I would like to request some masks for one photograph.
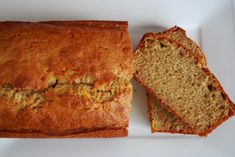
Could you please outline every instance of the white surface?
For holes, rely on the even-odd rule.
[[[206,55],[209,66],[220,81],[233,101],[235,101],[235,30],[235,26],[234,22],[235,14],[235,2],[228,0],[206,0],[192,1],[188,0],[178,1],[154,1],[147,0],[143,1],[137,0],[129,1],[125,0],[113,1],[108,0],[100,1],[89,1],[67,0],[61,1],[55,0],[51,1],[47,0],[14,0],[0,0],[0,20],[22,20],[33,21],[48,20],[79,19],[128,20],[130,25],[130,30],[133,40],[135,46],[145,32],[160,31],[165,29],[174,25],[179,25],[186,29],[189,35],[201,44],[202,48]],[[234,142],[235,140],[235,118],[232,118],[217,129],[207,138],[201,138],[193,136],[185,136],[165,134],[159,134],[151,135],[146,105],[146,99],[144,90],[134,80],[133,82],[135,91],[133,101],[133,110],[131,114],[129,134],[129,138],[105,139],[43,139],[39,140],[33,139],[0,139],[0,157],[4,157],[51,156],[130,156],[178,156],[182,157],[187,156],[235,156]]]

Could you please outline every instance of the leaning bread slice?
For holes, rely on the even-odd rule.
[[[147,89],[149,93],[153,95],[158,99],[160,104],[180,118],[199,135],[204,136],[211,132],[215,128],[224,121],[233,115],[234,115],[234,105],[226,94],[218,81],[210,71],[209,69],[201,65],[196,55],[176,42],[163,36],[157,35],[154,33],[149,33],[144,36],[135,52],[135,78]]]

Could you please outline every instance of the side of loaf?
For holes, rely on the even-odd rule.
[[[67,22],[69,21],[58,24],[21,22],[1,22],[0,25],[0,89],[0,137],[110,137],[127,136],[127,131],[131,106],[130,103],[132,96],[132,87],[130,81],[133,74],[133,61],[132,46],[127,23],[128,22],[85,21],[79,22],[80,21]]]
[[[154,96],[165,109],[181,119],[188,126],[193,129],[195,133],[201,136],[205,136],[225,120],[234,115],[234,105],[229,98],[218,81],[208,68],[202,65],[197,55],[188,49],[173,40],[160,35],[156,35],[155,33],[147,33],[142,39],[135,52],[135,62],[134,66],[135,70],[134,78],[138,81],[145,87],[150,94]]]

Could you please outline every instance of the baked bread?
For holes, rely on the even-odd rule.
[[[179,43],[186,48],[190,49],[191,51],[195,53],[195,54],[198,58],[201,63],[201,64],[206,66],[207,64],[206,58],[203,52],[196,42],[195,42],[188,37],[187,38],[186,32],[185,30],[177,26],[175,26],[163,32],[157,33],[157,35],[158,35],[164,36],[170,39],[174,40]]]
[[[163,107],[160,104],[156,98],[147,92],[147,97],[148,109],[150,116],[151,129],[152,133],[155,132],[173,133],[184,134],[194,134],[194,133],[193,129],[189,127],[179,118],[170,112],[168,111]]]
[[[152,132],[165,132],[170,133],[189,134],[193,134],[193,130],[183,123],[183,121],[175,116],[175,115],[169,112],[160,105],[157,99],[152,96],[150,95],[152,94],[147,93],[147,99],[148,107],[150,118],[151,128]],[[179,27],[175,26],[163,32],[157,33],[157,35],[163,36],[168,38],[174,40],[186,48],[190,49],[196,56],[201,63],[202,65],[206,66],[206,59],[204,54],[199,46],[186,35],[186,31]]]
[[[127,136],[127,130],[131,106],[130,102],[132,95],[132,89],[130,81],[133,73],[133,59],[131,39],[129,35],[127,22],[83,21],[73,26],[48,24],[44,23],[16,22],[0,22],[0,86],[0,137],[112,137]]]
[[[150,94],[154,96],[165,109],[181,119],[188,127],[193,129],[193,132],[201,136],[205,136],[220,124],[234,114],[235,107],[216,78],[207,67],[203,66],[195,53],[182,46],[177,42],[164,36],[157,35],[154,33],[147,33],[141,40],[135,52],[135,61],[134,65],[135,71],[134,77],[138,81],[145,87]]]

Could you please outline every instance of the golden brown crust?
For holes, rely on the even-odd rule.
[[[98,104],[99,103],[93,103],[87,102],[83,99],[79,99],[74,96],[65,94],[59,96],[54,93],[49,91],[45,95],[46,102],[40,107],[34,109],[28,108],[21,111],[17,111],[11,106],[11,102],[5,99],[0,99],[0,103],[5,105],[0,105],[0,112],[1,116],[0,123],[0,131],[19,131],[29,130],[42,132],[46,133],[51,132],[62,133],[71,132],[68,130],[76,130],[76,132],[94,128],[118,128],[122,127],[124,128],[128,127],[129,115],[130,109],[131,107],[129,103],[131,99],[131,91],[127,91],[122,93],[114,98],[110,101]]]
[[[41,92],[44,98],[44,104],[34,109],[30,108],[26,108],[21,111],[16,110],[12,105],[12,101],[5,98],[0,98],[1,103],[0,108],[1,119],[0,120],[0,134],[9,137],[48,137],[44,135],[53,132],[56,134],[68,134],[70,129],[81,133],[74,135],[67,135],[64,137],[111,137],[126,136],[131,106],[130,102],[132,95],[132,91],[129,87],[120,93],[118,93],[109,100],[102,102],[94,102],[85,98],[79,98],[70,92],[61,94],[54,91],[54,86],[49,85],[48,81],[52,77],[56,79],[56,83],[61,81],[62,83],[69,84],[76,83],[76,79],[92,76],[96,81],[94,86],[108,84],[120,78],[125,77],[131,78],[133,73],[133,59],[131,39],[127,29],[127,22],[97,21],[54,21],[50,22],[39,23],[23,22],[0,22],[0,42],[0,67],[2,70],[0,74],[0,85],[11,84],[15,90],[31,90]],[[36,133],[21,133],[26,131],[34,132]],[[94,130],[87,133],[83,130]],[[95,131],[96,128],[102,128],[102,130]]]
[[[148,33],[144,35],[137,47],[136,50],[142,47],[144,43],[145,40],[152,39],[158,39],[156,40],[166,39],[177,47],[180,47],[184,49],[186,53],[188,53],[190,57],[194,59],[195,64],[197,65],[205,71],[206,73],[213,81],[217,86],[222,93],[223,93],[226,100],[230,106],[230,110],[229,115],[224,117],[220,119],[216,122],[209,128],[201,132],[197,132],[193,130],[193,132],[195,132],[200,136],[206,136],[210,133],[217,127],[226,120],[232,116],[235,115],[235,108],[234,103],[233,103],[225,92],[218,80],[216,78],[207,67],[202,66],[198,57],[192,52],[188,49],[184,47],[177,42],[171,39],[164,37],[166,36],[157,35],[154,33]],[[182,117],[181,117],[180,113],[178,113],[171,108],[167,103],[167,102],[162,99],[160,95],[157,94],[153,89],[149,88],[147,84],[143,83],[145,82],[139,78],[134,74],[134,78],[141,84],[142,84],[147,91],[147,92],[156,97],[156,99],[160,102],[158,103],[168,111],[173,114],[177,117],[181,119],[187,126],[187,127],[192,128],[192,126],[186,121],[188,120]]]
[[[89,20],[78,21],[76,20],[72,20],[70,21],[43,21],[39,23],[42,23],[56,25],[71,26],[75,26],[75,27],[79,26],[92,27],[109,28],[116,29],[122,29],[127,30],[128,28],[128,22],[126,21],[105,21]]]
[[[48,134],[33,132],[35,133],[25,132],[1,132],[0,137],[3,138],[101,138],[118,137],[123,137],[128,136],[128,130],[126,129],[106,129],[108,130],[103,130],[93,131],[89,132],[77,133],[66,135],[48,135]]]
[[[127,29],[103,28],[97,27],[81,26],[72,27],[38,23],[12,22],[1,22],[0,25],[1,32],[0,33],[0,52],[5,52],[0,54],[0,66],[1,70],[0,77],[0,85],[8,83],[12,84],[14,87],[24,89],[42,89],[48,87],[48,81],[51,76],[65,81],[71,83],[77,78],[87,75],[91,75],[101,82],[106,81],[103,76],[122,75],[123,72],[132,77],[133,69],[131,66],[133,62],[132,47]],[[71,76],[65,77],[64,74],[68,69],[76,72]],[[122,27],[126,28],[126,24]],[[14,70],[14,76],[12,73]]]

